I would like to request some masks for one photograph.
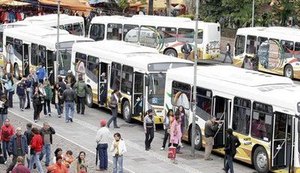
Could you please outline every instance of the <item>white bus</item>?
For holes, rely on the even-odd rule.
[[[11,64],[13,69],[14,76],[17,78],[28,75],[31,69],[33,69],[41,63],[44,64],[48,72],[52,71],[61,75],[65,75],[68,70],[70,70],[71,62],[71,50],[73,42],[77,42],[94,41],[91,39],[80,36],[73,35],[64,30],[60,30],[59,41],[60,53],[59,51],[60,58],[56,61],[56,52],[57,34],[57,30],[53,28],[42,27],[34,26],[25,26],[27,27],[8,28],[4,30],[3,39],[3,51],[6,58],[5,60]],[[52,83],[55,76],[52,74]],[[58,62],[55,65],[54,61]],[[56,70],[52,68],[57,67]]]
[[[196,121],[196,135],[194,143],[198,150],[203,146],[205,136],[204,133],[205,123],[211,116],[224,121],[214,136],[215,141],[215,151],[224,154],[225,132],[226,128],[232,128],[235,134],[239,138],[241,145],[237,150],[236,159],[249,164],[253,164],[256,170],[260,173],[267,173],[269,170],[281,172],[300,172],[300,145],[299,141],[300,133],[300,87],[295,85],[291,79],[262,73],[230,66],[199,66],[197,70]],[[191,142],[192,110],[192,95],[194,70],[191,66],[182,68],[172,69],[168,70],[166,78],[165,103],[166,109],[175,109],[179,106],[184,106],[187,116],[187,122],[185,130],[184,139]]]
[[[286,77],[300,79],[300,30],[295,28],[283,27],[254,27],[252,28],[242,28],[238,29],[236,36],[234,53],[234,57],[233,61],[236,66],[245,68],[256,69],[260,71],[286,76]]]
[[[108,107],[111,93],[114,89],[118,89],[122,95],[118,112],[123,114],[124,119],[129,123],[132,119],[143,120],[143,113],[151,107],[156,113],[155,120],[156,123],[163,123],[163,110],[165,83],[165,77],[167,69],[194,65],[189,61],[180,59],[160,54],[156,49],[141,46],[134,44],[117,41],[99,41],[101,42],[87,43],[74,43],[72,50],[72,62],[77,62],[72,66],[72,70],[78,75],[78,73],[84,74],[85,81],[90,89],[90,91],[87,97],[87,105],[91,107],[96,104],[102,107]]]
[[[194,44],[194,38],[195,22],[187,18],[180,18],[160,16],[135,16],[131,17],[117,16],[99,16],[92,19],[88,36],[96,41],[103,40],[119,40],[127,42],[136,43],[141,45],[158,49],[160,53],[177,57],[183,58],[183,53],[181,52],[181,48],[185,43]],[[220,56],[220,25],[216,23],[199,22],[198,39],[196,40],[199,48],[199,59],[212,59]],[[191,53],[189,59],[193,59],[193,53]]]

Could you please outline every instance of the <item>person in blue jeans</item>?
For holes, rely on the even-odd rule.
[[[111,134],[109,130],[106,125],[106,120],[101,120],[100,124],[101,128],[97,131],[96,139],[97,147],[97,153],[95,154],[98,154],[100,162],[99,167],[101,169],[96,169],[102,171],[107,170],[108,164],[108,159],[107,154],[108,142],[109,144]]]
[[[68,121],[73,122],[74,112],[75,103],[76,93],[71,87],[70,84],[67,84],[66,90],[63,92],[63,96],[62,97],[65,103],[65,122],[67,123],[70,122]]]
[[[113,173],[123,173],[123,154],[127,152],[126,146],[124,141],[121,137],[120,133],[115,133],[114,136],[114,140],[111,146],[110,151],[112,152],[113,160]]]
[[[227,134],[225,148],[225,172],[228,173],[230,169],[230,173],[234,173],[233,166],[233,160],[236,153],[236,148],[238,148],[241,144],[239,140],[236,136],[233,135],[233,130],[230,128],[226,130]]]
[[[53,140],[52,135],[56,134],[54,128],[49,125],[48,122],[44,122],[43,124],[43,128],[40,131],[41,135],[43,139],[43,143],[44,143],[42,152],[40,156],[40,160],[42,160],[44,156],[45,155],[46,155],[46,159],[45,164],[46,167],[49,166],[50,162],[51,152],[51,147]]]

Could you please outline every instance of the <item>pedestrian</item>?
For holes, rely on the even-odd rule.
[[[68,70],[67,74],[65,78],[65,83],[70,85],[71,87],[72,89],[75,83],[76,83],[76,79],[71,70]]]
[[[124,141],[121,137],[121,134],[119,133],[115,133],[114,135],[114,139],[110,149],[111,153],[112,151],[113,159],[113,173],[123,173],[123,156],[127,151],[126,146]]]
[[[0,122],[1,120],[0,124],[1,128],[7,118],[8,110],[8,102],[7,98],[5,94],[2,94],[0,97]]]
[[[76,93],[71,87],[70,84],[67,84],[67,88],[63,93],[63,97],[62,95],[65,105],[65,122],[67,123],[70,122],[68,121],[73,122],[74,112],[74,107],[75,103]]]
[[[151,149],[151,144],[154,138],[154,132],[156,128],[155,126],[154,115],[153,111],[154,110],[150,109],[146,112],[146,116],[144,117],[144,121],[143,126],[144,124],[145,140],[145,150],[147,151]]]
[[[230,173],[234,173],[233,166],[233,160],[235,156],[236,152],[236,148],[238,148],[241,144],[238,138],[239,137],[237,137],[233,135],[233,131],[230,127],[228,130],[227,128],[227,134],[225,148],[225,172],[228,173],[229,168],[230,169]]]
[[[50,126],[48,122],[44,122],[43,124],[43,128],[40,131],[41,137],[42,135],[43,143],[43,149],[39,159],[42,160],[44,155],[46,156],[45,167],[49,166],[51,155],[51,146],[53,142],[53,137],[51,136],[55,134],[55,132],[54,128]]]
[[[111,98],[109,106],[111,110],[112,114],[112,116],[107,123],[108,128],[109,128],[112,121],[113,121],[114,125],[114,128],[120,128],[117,124],[117,120],[118,108],[118,104],[120,100],[121,95],[120,94],[119,90],[116,89],[112,92],[111,97]]]
[[[64,90],[62,86],[61,87],[59,83],[58,82],[55,86],[55,106],[57,110],[58,118],[61,118],[61,114],[63,113],[63,101],[62,97]],[[61,81],[64,86],[65,85],[62,81],[62,78]]]
[[[16,92],[19,98],[20,110],[23,111],[25,107],[26,97],[26,91],[27,89],[25,81],[27,79],[23,78],[22,78],[19,83],[18,83],[16,88]]]
[[[5,94],[8,99],[9,102],[8,103],[9,107],[12,108],[13,108],[13,101],[14,87],[14,83],[12,75],[9,73],[6,75],[7,77],[2,78],[2,80],[5,84]]]
[[[172,123],[170,129],[170,145],[176,147],[176,153],[181,154],[180,149],[177,148],[180,148],[179,144],[181,140],[182,136],[181,128],[180,123],[180,115],[176,114],[175,113],[175,118]]]
[[[84,167],[85,165],[86,170],[85,170],[87,173],[87,166],[85,158],[86,158],[86,153],[84,151],[80,151],[80,152],[77,158],[76,163],[76,173],[80,173],[82,164]]]
[[[25,109],[30,109],[31,99],[33,92],[33,85],[35,81],[34,80],[34,79],[30,73],[25,81],[26,87],[27,107],[26,105]]]
[[[12,173],[30,173],[30,169],[28,169],[28,168],[24,166],[24,158],[22,156],[18,156],[20,157],[17,157],[17,163],[15,167],[13,168]]]
[[[166,116],[165,116],[163,121],[164,135],[163,144],[161,148],[161,150],[164,150],[166,145],[166,143],[170,136],[170,118],[173,114],[174,117],[173,112],[173,110],[171,109],[169,109]]]
[[[188,126],[187,123],[188,121],[187,116],[186,116],[184,107],[182,105],[178,107],[175,113],[176,116],[177,114],[180,118],[178,122],[180,123],[181,130],[181,134],[184,134],[187,126]],[[180,150],[183,146],[182,144],[182,140],[180,140],[179,143],[179,145],[177,149],[180,151]]]
[[[9,154],[9,143],[11,138],[14,134],[14,128],[11,124],[9,119],[7,118],[5,121],[4,125],[1,128],[1,135],[2,145],[3,155],[6,162]]]
[[[44,106],[44,115],[47,115],[48,112],[48,116],[52,117],[51,116],[51,108],[50,104],[52,100],[53,96],[53,93],[52,88],[50,84],[48,79],[45,79],[44,84],[45,95]]]
[[[32,127],[32,123],[27,123],[26,126],[26,131],[24,133],[25,138],[26,136],[27,141],[27,145],[29,146],[31,144],[32,136],[33,138]],[[26,158],[28,167],[29,169],[30,161],[30,155],[26,155],[28,156]],[[28,147],[28,153],[30,153],[30,147]]]
[[[206,121],[205,126],[205,136],[206,140],[205,149],[205,155],[204,159],[207,160],[214,160],[210,157],[211,153],[214,143],[214,136],[218,128],[218,122],[215,117],[212,117],[212,118]]]
[[[184,55],[184,59],[188,60],[186,59],[188,59],[190,54],[193,49],[191,45],[187,42],[181,47],[181,51]]]
[[[33,171],[33,165],[35,164],[37,167],[39,173],[44,173],[41,163],[40,159],[39,158],[43,148],[43,141],[42,137],[39,132],[39,131],[35,126],[32,130],[33,134],[34,134],[32,139],[31,142],[30,156],[31,155],[29,170]]]
[[[56,150],[54,152],[53,163],[56,163],[56,159],[58,156],[62,156],[63,158],[63,152],[61,148],[56,148]]]
[[[231,61],[232,64],[233,62],[231,55],[231,47],[229,43],[227,43],[226,46],[226,51],[225,56],[223,62],[224,63],[225,63],[227,58],[228,56]]]
[[[45,67],[44,67],[43,63],[40,63],[36,72],[37,78],[39,83],[43,84],[46,73]]]
[[[70,166],[74,160],[73,153],[71,150],[68,150],[63,157],[63,162],[62,162],[69,170]]]
[[[28,145],[26,136],[22,134],[22,132],[21,127],[17,127],[16,130],[16,134],[11,137],[9,144],[9,154],[10,152],[13,156],[12,162],[11,163],[7,169],[7,173],[8,173],[13,170],[17,162],[17,158],[20,157],[22,157],[23,161],[25,159],[25,155],[28,154]]]
[[[44,96],[40,91],[38,86],[36,87],[35,87],[33,96],[32,97],[33,106],[34,110],[34,116],[33,118],[35,122],[36,123],[40,117],[40,114],[42,110],[42,105],[44,101]]]
[[[62,165],[63,160],[62,156],[58,156],[57,158],[56,156],[56,163],[55,163],[47,168],[47,172],[54,173],[67,173],[69,172],[67,168],[63,163]]]
[[[80,165],[80,172],[78,173],[87,173],[87,170],[86,172],[87,168],[85,165]]]
[[[99,169],[96,169],[102,171],[107,170],[108,166],[108,158],[107,154],[108,142],[109,144],[111,134],[109,130],[106,126],[106,120],[101,120],[100,124],[101,128],[97,131],[96,139],[97,147],[97,153],[96,153],[99,157],[100,162],[99,167]],[[97,165],[97,160],[96,163]],[[97,159],[97,156],[96,157]]]
[[[80,111],[83,116],[85,109],[85,102],[86,96],[88,92],[88,88],[84,80],[83,79],[82,74],[79,74],[78,77],[78,82],[75,83],[74,88],[76,92],[77,98],[77,106],[76,104],[77,111],[77,115],[78,113],[79,115]]]

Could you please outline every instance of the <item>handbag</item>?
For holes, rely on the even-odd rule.
[[[168,150],[168,158],[173,159],[177,158],[176,157],[176,147],[172,146],[170,146]]]

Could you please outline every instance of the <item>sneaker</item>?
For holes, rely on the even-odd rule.
[[[30,107],[26,107],[25,109],[30,109]]]
[[[162,151],[165,150],[164,146],[163,148],[162,146],[160,150]]]
[[[61,115],[58,115],[58,118],[61,118]]]
[[[22,109],[21,107],[21,111],[24,111],[23,107]]]
[[[48,113],[48,116],[51,117],[51,113]]]
[[[39,120],[34,120],[35,123],[39,122],[37,121]]]

